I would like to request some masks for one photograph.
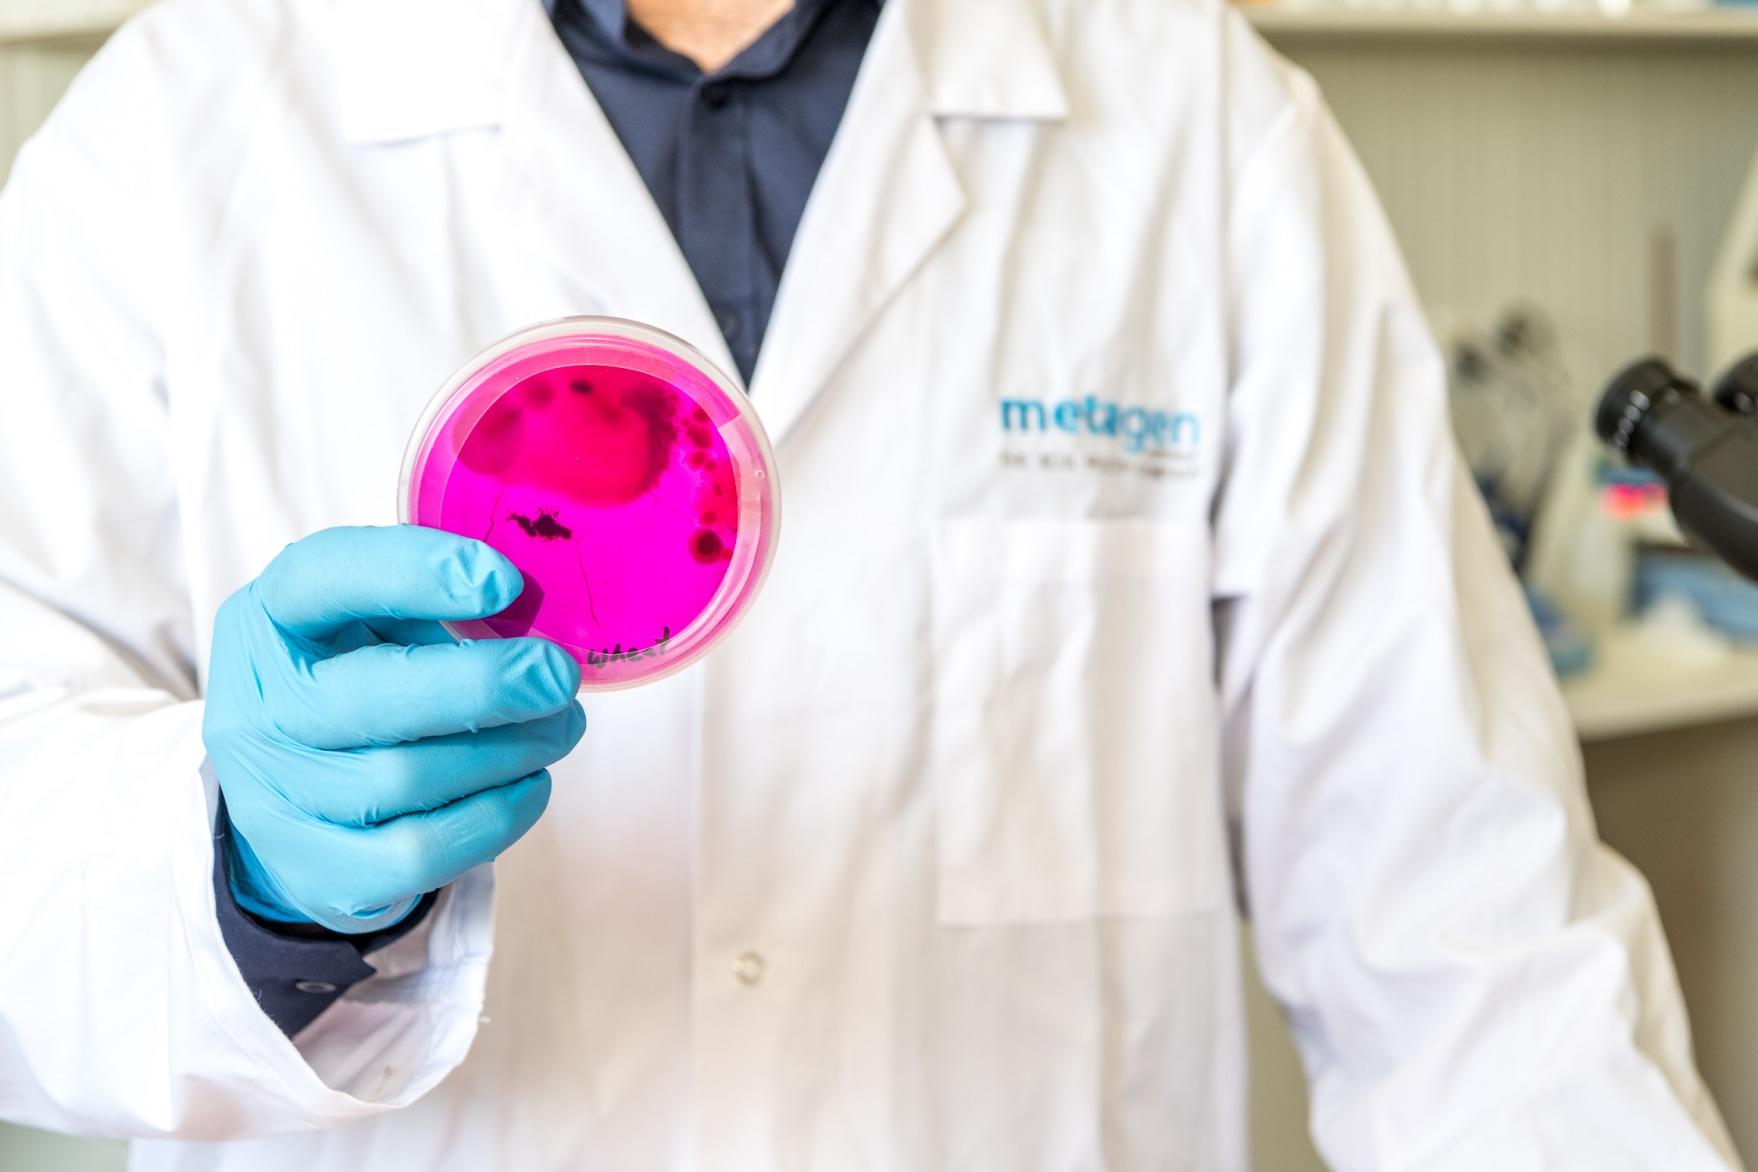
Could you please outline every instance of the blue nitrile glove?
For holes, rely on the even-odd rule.
[[[316,923],[350,935],[376,931],[403,920],[421,897],[502,853],[536,823],[550,796],[548,766],[571,752],[584,733],[585,715],[576,700],[579,666],[557,645],[537,638],[456,642],[436,621],[482,618],[504,610],[524,588],[521,576],[508,560],[481,543],[427,528],[326,529],[289,547],[254,581],[226,600],[216,620],[203,736],[232,820],[230,873],[241,907],[262,919]]]

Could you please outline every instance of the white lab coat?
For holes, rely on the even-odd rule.
[[[1266,983],[1288,1012],[1313,1082],[1313,1129],[1336,1168],[1377,1172],[1725,1170],[1735,1159],[1692,1065],[1686,1021],[1649,892],[1595,837],[1567,721],[1517,592],[1448,441],[1440,365],[1370,191],[1308,79],[1277,60],[1216,0],[891,0],[800,231],[752,391],[778,446],[787,524],[768,589],[731,642],[681,678],[588,702],[592,731],[559,768],[547,818],[494,869],[464,878],[364,982],[291,1043],[255,1006],[215,928],[200,696],[212,614],[286,543],[326,525],[393,522],[399,455],[427,396],[462,358],[520,325],[569,313],[615,313],[672,329],[729,367],[723,342],[667,228],[534,0],[166,0],[114,40],[20,159],[0,217],[0,1115],[54,1129],[139,1136],[138,1169],[1142,1170],[1244,1170],[1246,1086],[1235,903],[1249,908]],[[1109,435],[1105,403],[1142,414]]]

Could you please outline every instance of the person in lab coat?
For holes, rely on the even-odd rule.
[[[1219,0],[630,0],[164,0],[117,35],[22,154],[0,205],[0,957],[0,1117],[69,1132],[137,1137],[136,1169],[1205,1169],[1247,1169],[1245,1044],[1235,909],[1250,912],[1263,978],[1288,1015],[1312,1081],[1314,1135],[1334,1167],[1357,1170],[1730,1170],[1737,1160],[1699,1077],[1658,916],[1640,876],[1597,842],[1568,722],[1520,597],[1448,437],[1441,365],[1368,185],[1308,78],[1273,56]],[[653,322],[741,374],[777,445],[788,523],[766,592],[731,640],[687,674],[576,706],[574,667],[535,641],[449,646],[431,620],[506,606],[521,584],[485,546],[392,525],[400,452],[430,392],[469,354],[532,321],[589,312]]]

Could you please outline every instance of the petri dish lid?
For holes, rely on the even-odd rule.
[[[458,638],[540,636],[566,648],[582,666],[582,692],[622,689],[663,678],[696,663],[733,629],[758,594],[773,558],[779,522],[778,485],[771,446],[759,419],[736,384],[691,345],[654,327],[615,318],[576,317],[539,325],[509,336],[469,361],[441,387],[422,414],[406,451],[399,486],[399,520],[482,540],[513,561],[525,578],[525,591],[505,612],[482,620],[445,624]]]

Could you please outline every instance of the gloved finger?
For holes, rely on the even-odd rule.
[[[437,621],[418,619],[390,618],[377,618],[362,622],[363,627],[376,642],[408,646],[452,645],[460,641]]]
[[[297,799],[300,809],[316,817],[344,825],[369,826],[412,813],[429,811],[538,772],[562,759],[577,746],[586,729],[586,716],[578,701],[555,714],[526,723],[341,754],[314,784],[306,786]]]
[[[332,629],[322,638],[322,650],[329,655],[338,655],[383,643],[413,646],[418,645],[444,645],[459,642],[441,623],[430,620],[387,618],[357,620]]]
[[[331,529],[315,533],[290,546],[274,559],[252,587],[260,604],[277,627],[288,634],[317,639],[354,621],[392,619],[461,620],[487,617],[506,609],[523,589],[523,578],[509,560],[484,543],[436,530],[412,526]]]
[[[282,735],[316,749],[339,750],[391,745],[521,723],[557,713],[572,703],[580,687],[580,665],[556,644],[536,637],[413,647],[384,644],[313,662],[305,673],[283,682],[265,705]]]
[[[480,792],[435,810],[409,814],[366,829],[330,827],[342,855],[352,858],[346,901],[322,910],[334,915],[354,917],[448,885],[470,870],[494,860],[527,833],[543,813],[551,793],[551,775],[545,770],[507,785]]]

